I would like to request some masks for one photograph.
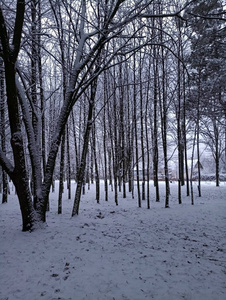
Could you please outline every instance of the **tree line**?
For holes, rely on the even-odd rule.
[[[96,183],[96,201],[100,201],[100,179],[104,180],[105,200],[108,200],[109,185],[114,193],[115,202],[118,206],[118,193],[122,192],[124,197],[129,193],[135,194],[135,180],[138,206],[145,200],[150,209],[150,179],[154,180],[155,200],[160,202],[159,189],[160,172],[165,183],[165,207],[169,207],[170,180],[178,179],[178,203],[182,203],[181,188],[185,184],[194,205],[192,184],[193,178],[194,158],[197,158],[197,177],[200,197],[201,193],[201,157],[204,145],[210,152],[215,165],[216,186],[220,181],[220,168],[225,164],[226,154],[225,56],[225,12],[222,0],[167,1],[143,0],[100,0],[94,1],[56,0],[8,1],[0,1],[0,122],[1,144],[0,151],[2,202],[7,202],[8,179],[12,180],[19,200],[24,231],[31,230],[37,225],[46,222],[50,189],[54,189],[54,179],[59,179],[58,213],[62,213],[62,197],[65,179],[67,183],[68,198],[71,199],[71,179],[77,180],[72,216],[78,214],[81,194],[85,192],[86,184]],[[173,178],[170,164],[173,158],[177,163],[177,178]],[[191,157],[192,164],[187,165]]]

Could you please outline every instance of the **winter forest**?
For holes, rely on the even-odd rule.
[[[224,235],[225,213],[226,151],[226,75],[225,44],[226,30],[225,21],[226,3],[222,0],[61,0],[0,0],[0,189],[1,203],[0,207],[1,225],[5,243],[0,252],[6,256],[6,248],[16,252],[24,243],[28,246],[19,252],[29,259],[44,244],[53,241],[49,249],[54,255],[55,259],[64,264],[64,276],[62,281],[68,284],[68,289],[58,288],[60,271],[51,273],[51,280],[55,280],[55,284],[45,290],[34,289],[32,294],[29,288],[34,282],[27,280],[26,292],[14,280],[15,290],[7,286],[7,278],[19,269],[20,262],[5,268],[4,290],[0,295],[0,299],[132,299],[223,299],[226,291],[225,240]],[[171,285],[175,285],[194,269],[186,269],[194,262],[190,255],[195,251],[195,259],[205,259],[205,268],[196,273],[200,281],[193,293],[180,283],[181,289],[173,297],[167,298],[169,290],[165,287],[159,295],[163,285],[153,283],[153,293],[149,292],[146,282],[149,274],[140,274],[135,281],[135,269],[144,271],[144,265],[150,263],[148,254],[141,256],[144,249],[159,250],[159,256],[153,253],[152,258],[167,263],[167,254],[173,256],[172,240],[182,249],[189,249],[186,265],[175,265],[170,259],[170,271],[156,266],[156,274],[168,274],[163,282],[167,283],[175,268],[180,271]],[[63,260],[58,252],[61,242],[73,256],[73,248],[83,250],[82,243],[90,243],[89,248],[77,263],[88,275],[80,274],[81,285],[76,298],[69,279],[73,267],[68,257]],[[203,275],[209,275],[206,285],[218,278],[209,298],[196,293],[205,285]],[[152,245],[146,241],[150,219],[160,236]],[[104,263],[98,276],[94,271],[100,267],[88,254],[89,249],[100,256]],[[38,270],[30,266],[27,272],[21,266],[21,279]],[[123,259],[115,254],[113,249],[120,246],[127,254]],[[102,273],[103,290],[96,288],[96,280]],[[42,287],[50,285],[47,275],[36,273],[46,281],[41,283]],[[129,269],[130,259],[138,260],[137,252],[142,259]],[[200,237],[194,224],[201,222],[200,215],[202,219]],[[97,233],[97,227],[107,219],[108,223]],[[60,243],[54,243],[55,234],[50,230],[56,230]],[[105,282],[110,267],[112,271],[110,281]],[[197,244],[199,238],[202,243],[195,249],[189,243]],[[10,247],[13,240],[17,241],[15,249]],[[89,258],[94,268],[90,271],[88,265]],[[88,279],[90,288],[82,286]],[[197,282],[191,279],[190,285],[195,286]],[[211,243],[206,241],[206,236],[211,236]],[[125,268],[119,268],[124,258]],[[72,239],[64,237],[64,230]],[[220,205],[211,203],[216,198]],[[52,261],[49,253],[45,260]],[[73,237],[79,246],[72,244]],[[22,232],[16,231],[22,224]],[[41,252],[36,258],[43,259]],[[71,219],[62,219],[64,214]],[[119,276],[113,277],[114,270]],[[152,242],[156,238],[153,231]],[[212,231],[207,234],[207,227]],[[212,254],[215,250],[218,256]]]
[[[105,198],[107,202],[109,186],[114,192],[114,201],[118,206],[118,193],[122,192],[124,199],[130,193],[137,193],[138,207],[144,199],[150,208],[150,180],[154,181],[155,200],[159,202],[159,180],[165,180],[165,207],[169,207],[170,181],[178,181],[178,203],[182,202],[181,187],[186,185],[187,196],[193,193],[192,180],[198,180],[199,196],[201,196],[201,180],[214,180],[217,187],[225,178],[226,136],[225,117],[226,112],[225,93],[225,7],[221,0],[193,1],[87,1],[33,1],[1,1],[0,12],[1,33],[0,38],[1,147],[0,154],[2,203],[7,202],[9,180],[13,181],[19,201],[23,220],[23,231],[31,230],[36,222],[45,222],[50,188],[54,189],[55,179],[59,180],[58,213],[62,211],[63,182],[67,181],[68,199],[74,198],[72,216],[78,214],[81,195],[85,190],[85,183],[96,185],[96,201],[100,199],[100,180],[104,180]],[[77,183],[75,195],[71,194],[72,179]]]

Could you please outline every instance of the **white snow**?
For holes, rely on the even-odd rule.
[[[186,196],[186,187],[183,187],[183,205],[177,205],[177,184],[171,182],[170,209],[164,209],[164,183],[160,182],[162,198],[160,204],[154,201],[154,189],[151,183],[151,210],[146,209],[146,202],[142,201],[142,208],[138,208],[136,198],[132,199],[128,192],[128,199],[123,199],[121,193],[119,197],[119,207],[114,205],[114,193],[109,190],[109,202],[104,201],[103,183],[101,183],[102,194],[100,204],[96,204],[94,185],[82,198],[79,216],[71,218],[73,200],[68,200],[66,187],[63,197],[63,215],[57,215],[57,201],[58,189],[50,195],[51,210],[47,215],[48,227],[31,232],[21,232],[21,217],[17,199],[13,191],[9,197],[8,204],[0,204],[0,300],[51,300],[55,299],[74,300],[119,300],[123,299],[134,300],[152,299],[157,300],[175,300],[179,299],[196,300],[222,300],[226,298],[226,185],[222,183],[218,189],[213,183],[202,183],[202,198],[197,198],[197,187],[195,191],[195,206],[190,205],[190,198]]]

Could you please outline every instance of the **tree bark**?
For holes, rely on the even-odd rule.
[[[5,118],[5,93],[4,74],[3,68],[4,66],[3,61],[0,57],[0,126],[1,144],[2,150],[5,155],[6,155],[6,142],[5,123],[6,119]],[[2,203],[7,203],[8,195],[8,189],[7,174],[5,170],[1,168],[2,178]]]
[[[72,217],[79,214],[79,206],[80,204],[82,187],[84,179],[85,174],[86,162],[86,157],[88,150],[89,140],[90,134],[92,127],[92,121],[95,98],[96,93],[97,81],[95,81],[91,86],[91,94],[89,102],[89,107],[88,116],[85,133],[84,136],[84,141],[81,159],[79,169],[77,181],[77,185],[75,195],[73,207],[72,212]]]

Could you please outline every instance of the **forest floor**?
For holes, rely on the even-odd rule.
[[[50,210],[47,214],[47,227],[30,233],[21,231],[21,217],[17,199],[13,191],[9,197],[8,204],[0,204],[0,300],[52,300],[56,299],[69,300],[141,300],[145,299],[164,300],[221,300],[226,299],[226,184],[222,183],[218,188],[209,182],[202,183],[202,198],[197,197],[197,186],[194,186],[195,198],[195,205],[191,205],[190,197],[186,197],[186,187],[182,188],[183,201],[181,205],[177,204],[177,183],[171,183],[170,208],[164,209],[164,183],[160,182],[162,199],[158,204],[153,199],[154,189],[151,182],[151,210],[146,209],[146,202],[142,200],[142,208],[137,208],[137,199],[128,194],[128,198],[124,199],[119,194],[119,206],[114,205],[114,193],[109,190],[109,202],[104,202],[103,182],[101,186],[101,195],[100,204],[96,204],[94,185],[82,198],[79,216],[71,218],[73,200],[68,200],[66,189],[63,198],[63,215],[57,215],[57,203],[58,189],[50,195]]]

